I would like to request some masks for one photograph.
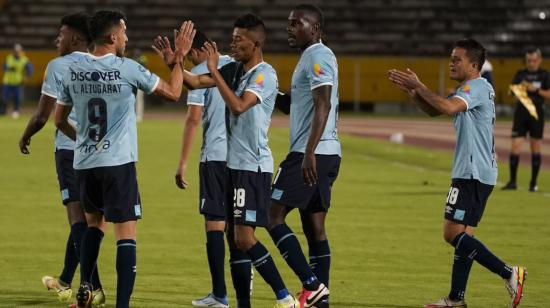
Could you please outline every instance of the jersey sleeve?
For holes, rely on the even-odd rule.
[[[486,87],[481,87],[477,84],[473,83],[467,83],[459,88],[453,97],[456,97],[462,100],[466,103],[467,109],[465,110],[469,110],[481,105],[482,100],[478,98],[480,98],[480,92]]]
[[[334,58],[330,54],[324,53],[317,53],[313,54],[307,64],[306,72],[310,83],[310,86],[312,90],[318,87],[326,85],[334,86],[334,78],[336,69],[335,66],[336,64]]]
[[[70,72],[67,72],[62,78],[59,84],[60,89],[59,94],[57,98],[57,103],[61,105],[67,105],[71,106],[73,105],[73,101],[70,94],[69,86],[70,85],[66,84],[65,80],[69,80],[70,76],[69,75]]]
[[[56,72],[57,72],[59,68],[55,61],[50,61],[47,66],[45,73],[44,78],[42,85],[41,92],[44,95],[57,99],[61,90],[61,80],[56,76]]]
[[[245,88],[244,92],[250,92],[256,95],[261,103],[262,103],[271,95],[278,90],[277,81],[274,76],[267,71],[262,69],[258,68],[250,77]]]
[[[125,59],[129,61],[128,68],[127,77],[129,80],[134,86],[148,94],[154,92],[160,81],[160,78],[155,74],[151,72],[142,65],[131,59]]]

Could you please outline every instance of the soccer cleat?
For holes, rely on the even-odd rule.
[[[299,308],[300,306],[299,302],[291,295],[289,295],[283,299],[279,300],[276,301],[274,308]]]
[[[299,294],[298,299],[300,306],[300,308],[304,308],[315,307],[315,303],[319,303],[329,295],[329,291],[327,287],[321,282],[319,286],[315,291],[310,291],[303,288]]]
[[[92,307],[97,308],[106,306],[105,305],[106,299],[104,290],[102,289],[98,289],[92,292]]]
[[[517,188],[517,184],[514,182],[509,182],[504,186],[503,185],[502,190],[516,190]]]
[[[75,307],[84,308],[92,308],[92,304],[93,296],[92,288],[90,284],[85,282],[86,283],[81,284],[76,295],[77,302],[77,306]]]
[[[449,297],[445,297],[441,299],[432,303],[424,305],[424,308],[467,308],[467,304],[466,303],[463,299],[458,301],[451,300]]]
[[[227,298],[218,298],[211,293],[206,296],[202,298],[195,300],[192,301],[192,306],[197,307],[216,307],[227,308],[229,307],[228,303]]]
[[[58,300],[63,302],[67,301],[71,298],[72,294],[72,290],[70,286],[62,286],[57,279],[50,276],[43,276],[42,278],[42,282],[45,287],[49,290],[54,290],[57,294]]]
[[[526,279],[527,273],[526,268],[522,267],[514,266],[512,269],[512,274],[509,280],[505,280],[505,285],[510,295],[511,299],[511,303],[510,307],[513,308],[517,307],[520,303],[521,299],[523,295],[524,284]]]
[[[538,190],[538,185],[537,187],[536,183],[530,183],[529,188],[529,192],[537,192]]]

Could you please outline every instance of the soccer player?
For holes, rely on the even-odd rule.
[[[297,307],[297,302],[289,293],[267,249],[256,239],[254,232],[256,227],[267,227],[268,220],[270,188],[273,169],[273,159],[268,144],[267,134],[278,90],[278,83],[275,70],[263,60],[262,50],[265,42],[265,25],[257,15],[245,14],[235,21],[231,49],[233,58],[238,62],[227,64],[218,70],[219,57],[215,43],[205,43],[205,50],[208,54],[207,65],[210,74],[197,75],[185,73],[185,81],[191,88],[217,87],[227,107],[228,114],[227,137],[228,141],[226,181],[226,201],[228,211],[227,228],[230,251],[230,259],[232,276],[237,295],[238,307],[250,307],[249,293],[250,275],[250,260],[262,277],[272,288],[276,296],[275,307],[286,308]]]
[[[81,206],[75,171],[73,167],[73,161],[75,142],[57,130],[55,137],[55,160],[62,201],[66,208],[70,231],[67,241],[65,252],[64,266],[59,279],[48,276],[42,277],[42,282],[47,289],[56,291],[59,300],[66,301],[70,299],[72,294],[71,285],[74,274],[78,265],[82,237],[87,227],[85,216]],[[60,56],[50,62],[47,67],[37,110],[29,122],[19,142],[20,151],[24,154],[30,154],[29,148],[31,137],[41,130],[48,120],[51,112],[61,91],[61,80],[71,64],[83,58],[87,52],[87,46],[91,41],[87,25],[89,17],[81,13],[64,16],[61,21],[56,43]],[[105,303],[105,296],[97,272],[97,268],[95,268],[92,275],[92,282],[94,286],[93,297],[93,305],[99,305]],[[73,123],[75,119],[74,111],[68,116]]]
[[[270,235],[286,261],[302,282],[303,288],[299,299],[301,307],[328,307],[328,293],[330,261],[331,255],[325,229],[325,220],[330,204],[332,186],[337,177],[341,158],[341,149],[337,131],[338,101],[338,67],[335,55],[321,40],[324,23],[323,12],[314,5],[305,4],[294,7],[288,18],[288,42],[290,47],[300,49],[301,57],[293,73],[290,100],[290,151],[285,160],[281,163],[273,185],[270,215]],[[306,260],[297,238],[285,222],[285,217],[293,208],[299,208],[303,230],[309,245],[310,265]]]
[[[197,89],[188,92],[187,101],[188,109],[182,141],[181,155],[175,178],[177,186],[181,189],[187,189],[186,173],[188,161],[196,131],[202,117],[203,136],[199,167],[200,189],[199,211],[204,217],[207,242],[206,248],[212,283],[212,292],[203,298],[191,301],[193,306],[202,307],[228,307],[227,294],[224,276],[224,269],[225,247],[224,240],[226,212],[225,205],[225,177],[227,150],[227,145],[225,121],[225,104],[217,88],[213,88]],[[206,58],[207,54],[202,48],[206,42],[210,41],[202,32],[197,31],[190,51],[187,57],[195,65],[190,73],[201,75],[209,72],[206,66]],[[164,59],[162,50],[170,47],[170,41],[165,37],[164,39],[158,38],[155,42],[154,49]],[[231,57],[219,54],[219,68],[233,61]]]
[[[453,165],[451,186],[446,200],[444,228],[444,240],[455,248],[450,295],[424,306],[427,308],[446,307],[466,307],[465,296],[467,280],[474,260],[503,279],[511,297],[511,308],[517,307],[522,297],[526,272],[524,267],[507,265],[496,256],[480,241],[473,236],[474,231],[481,219],[487,201],[496,183],[497,169],[495,155],[493,131],[495,119],[494,92],[492,87],[485,79],[480,77],[480,70],[485,60],[486,50],[480,43],[472,39],[464,39],[456,42],[452,51],[450,62],[450,78],[460,83],[457,92],[446,99],[430,91],[418,78],[415,73],[409,70],[405,71],[389,70],[389,79],[399,88],[405,91],[425,113],[431,116],[444,115],[454,116],[454,125],[457,136],[457,141]]]
[[[518,84],[522,83],[526,84],[528,97],[531,99],[536,108],[538,119],[532,116],[527,110],[523,104],[518,101],[515,109],[512,133],[511,153],[509,158],[510,178],[509,182],[502,188],[505,190],[513,190],[517,189],[517,171],[519,163],[521,149],[526,139],[527,133],[529,134],[531,153],[531,164],[532,166],[531,179],[529,186],[529,192],[537,192],[537,179],[541,163],[541,147],[544,130],[545,114],[545,99],[550,99],[550,77],[549,72],[541,68],[542,56],[540,49],[534,48],[530,48],[526,50],[525,58],[526,68],[521,70],[517,71],[512,81],[512,84]]]
[[[127,42],[125,17],[122,13],[110,11],[99,11],[91,17],[89,30],[94,46],[93,52],[68,68],[68,72],[63,77],[63,90],[57,102],[56,115],[56,126],[66,135],[76,141],[74,161],[81,197],[86,216],[88,227],[83,237],[81,253],[81,283],[77,295],[77,307],[91,307],[93,286],[90,277],[98,256],[100,245],[107,222],[113,222],[115,235],[117,242],[117,295],[116,308],[128,308],[136,276],[136,227],[137,219],[141,218],[141,205],[135,166],[137,159],[137,134],[135,112],[135,90],[140,89],[147,93],[153,93],[174,101],[178,100],[182,90],[183,74],[183,60],[191,45],[194,34],[192,22],[184,22],[176,39],[176,64],[173,69],[168,84],[133,60],[123,57],[125,47]],[[68,116],[74,105],[77,125],[76,130],[68,121]]]

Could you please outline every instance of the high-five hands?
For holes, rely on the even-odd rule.
[[[187,54],[191,48],[196,31],[196,30],[192,21],[184,21],[179,30],[174,30],[174,46],[175,50],[172,50],[169,39],[166,37],[157,36],[154,40],[153,44],[151,47],[168,66],[172,66],[177,63],[183,63]]]
[[[217,68],[219,60],[217,46],[215,42],[209,43],[211,42],[206,42],[202,48],[202,52],[206,52],[207,56],[207,67],[210,73],[212,73],[217,70]]]

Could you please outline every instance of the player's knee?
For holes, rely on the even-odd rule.
[[[250,238],[245,236],[241,236],[235,235],[235,244],[236,248],[240,250],[245,252],[247,251],[254,246],[255,242],[254,238]]]
[[[456,236],[457,235],[452,232],[445,231],[443,235],[444,241],[451,245],[452,245],[453,242]]]

